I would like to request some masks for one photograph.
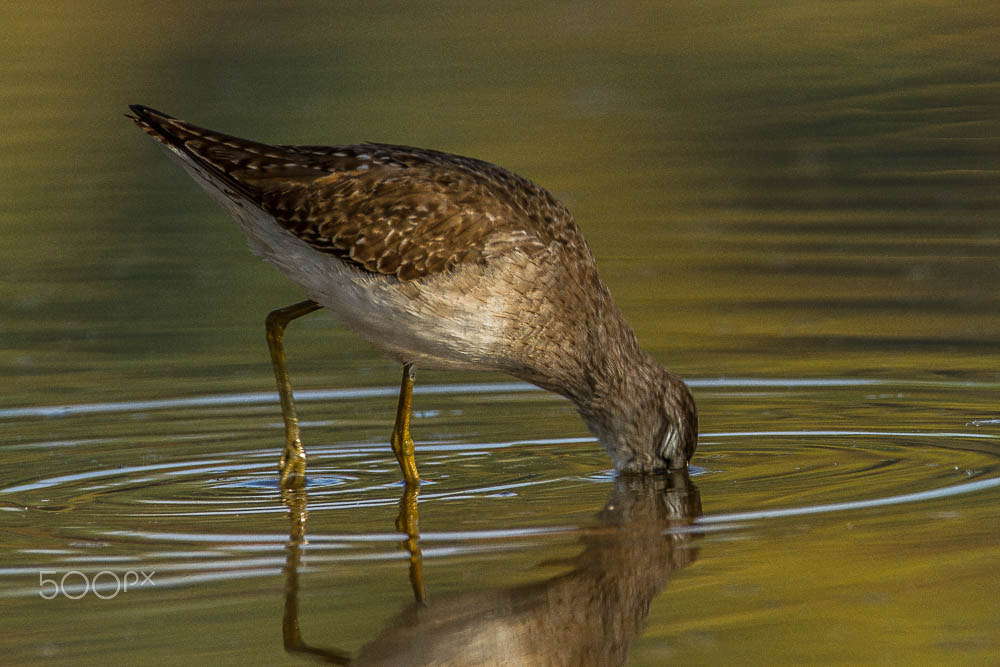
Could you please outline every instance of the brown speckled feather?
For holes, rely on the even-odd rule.
[[[159,141],[180,148],[278,221],[281,226],[319,251],[329,253],[373,273],[393,275],[402,280],[412,280],[449,270],[462,263],[487,261],[490,256],[516,248],[533,255],[554,243],[590,254],[567,209],[546,190],[509,171],[479,160],[423,149],[372,143],[334,147],[267,145],[204,129],[139,105],[132,106],[136,122]]]

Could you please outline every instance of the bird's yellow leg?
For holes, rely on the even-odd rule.
[[[422,603],[425,599],[422,565],[422,553],[419,544],[419,524],[417,507],[420,484],[420,480],[415,461],[414,443],[409,432],[413,386],[415,378],[415,371],[413,363],[406,363],[403,367],[402,379],[395,423],[391,438],[391,445],[404,476],[405,487],[395,528],[406,535],[403,545],[410,557],[410,579],[414,595],[416,601]]]
[[[289,322],[321,308],[319,304],[311,300],[307,300],[273,311],[266,317],[266,330],[268,344],[279,395],[285,428],[285,444],[279,466],[281,488],[287,489],[304,487],[305,481],[306,455],[300,439],[300,428],[294,405],[283,342],[283,336],[285,328]]]
[[[415,370],[412,363],[406,363],[403,367],[403,373],[395,423],[391,438],[391,446],[403,473],[404,479],[407,485],[419,485],[420,481],[416,466],[414,452],[414,444],[409,432],[409,427],[413,387],[415,376]]]

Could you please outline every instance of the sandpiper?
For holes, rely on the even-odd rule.
[[[202,128],[140,105],[132,105],[130,118],[161,143],[172,157],[229,212],[248,238],[251,249],[304,289],[309,299],[269,313],[266,330],[284,418],[286,441],[279,468],[284,489],[304,485],[306,456],[293,403],[282,338],[287,323],[325,306],[351,329],[403,365],[403,377],[391,444],[408,486],[420,483],[408,424],[415,368],[498,370],[570,398],[589,429],[605,447],[618,471],[647,473],[686,466],[697,446],[697,412],[689,388],[642,349],[600,277],[591,251],[568,210],[546,190],[503,168],[475,159],[420,148],[374,143],[333,146],[263,144]]]

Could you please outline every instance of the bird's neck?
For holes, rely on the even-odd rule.
[[[630,329],[628,340],[616,339],[612,342],[607,341],[594,353],[592,365],[585,370],[585,391],[580,397],[571,397],[588,426],[599,435],[603,432],[613,429],[622,422],[629,419],[638,406],[645,406],[654,400],[652,394],[662,386],[665,369],[640,347]]]

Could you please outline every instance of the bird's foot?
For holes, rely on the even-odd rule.
[[[279,465],[280,485],[281,489],[300,489],[305,487],[306,454],[300,440],[296,439],[287,443],[281,457]]]

